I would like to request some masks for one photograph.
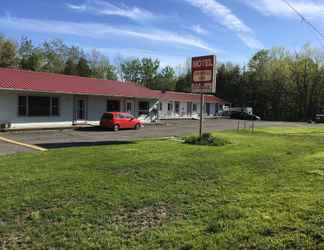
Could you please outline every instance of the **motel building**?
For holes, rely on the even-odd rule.
[[[75,125],[98,125],[101,117],[104,112],[111,112],[115,111],[128,112],[138,117],[147,123],[155,122],[161,119],[188,119],[197,118],[200,110],[200,96],[197,94],[152,90],[134,83],[109,80],[101,80],[97,79],[41,72],[36,72],[13,69],[8,69],[0,68],[0,128],[4,127],[15,129],[69,127]],[[213,118],[222,113],[223,108],[226,104],[223,100],[211,95],[206,95],[204,109],[206,117]]]

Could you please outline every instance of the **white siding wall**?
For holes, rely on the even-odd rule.
[[[0,122],[4,121],[11,122],[13,128],[44,127],[50,127],[71,126],[73,122],[74,103],[75,95],[53,94],[43,94],[30,92],[8,91],[0,91]],[[24,95],[51,96],[59,98],[60,112],[60,116],[42,117],[28,117],[18,116],[18,95]],[[92,124],[98,124],[102,114],[106,111],[107,99],[115,100],[119,100],[120,102],[121,111],[126,111],[126,103],[128,102],[132,103],[132,113],[137,116],[139,111],[139,105],[140,99],[106,97],[100,96],[83,96],[88,102],[88,122]],[[188,117],[187,102],[180,102],[179,114],[175,114],[175,101],[162,101],[162,110],[159,111],[159,119],[167,119],[188,118],[197,117],[200,111],[200,104],[195,102],[197,109],[195,112],[192,107],[192,115]],[[210,113],[212,117],[216,114],[216,104],[210,104]],[[155,106],[157,109],[157,101],[149,101],[151,110]],[[168,102],[172,103],[173,109],[172,111],[168,111]]]
[[[159,115],[160,119],[167,119],[188,118],[192,118],[195,117],[196,119],[200,112],[200,103],[198,102],[193,102],[192,105],[192,112],[191,117],[189,114],[188,116],[187,103],[189,102],[180,102],[180,113],[178,114],[175,113],[175,101],[162,101],[162,110],[159,111]],[[207,117],[214,117],[216,114],[216,105],[218,105],[214,103],[210,103],[210,116]],[[168,103],[172,103],[173,107],[173,108],[172,112],[168,111]],[[197,108],[195,112],[193,109],[193,105],[195,104]],[[205,115],[206,117],[206,113],[204,109]]]
[[[13,128],[43,127],[56,126],[67,126],[72,125],[73,113],[73,95],[50,94],[52,95],[29,92],[18,92],[4,91],[0,91],[0,121],[11,122]],[[18,95],[29,95],[46,96],[50,96],[59,97],[60,107],[60,116],[44,117],[30,117],[18,116]]]
[[[89,96],[88,99],[88,122],[95,125],[99,124],[100,119],[103,113],[106,112],[108,98],[107,97],[99,96]]]
[[[88,122],[95,125],[98,124],[103,113],[107,111],[106,109],[107,107],[107,101],[110,100],[116,100],[120,102],[120,111],[122,112],[126,112],[126,105],[127,103],[131,103],[132,107],[131,113],[136,116],[138,116],[139,110],[139,103],[141,100],[134,99],[128,98],[106,97],[100,96],[89,96],[88,99]],[[149,100],[149,104],[151,108],[155,102]],[[142,100],[145,101],[147,100]]]

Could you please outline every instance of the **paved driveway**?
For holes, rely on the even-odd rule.
[[[199,122],[200,121],[191,120],[166,121],[164,125],[149,125],[142,129],[138,130],[124,130],[116,132],[108,131],[95,127],[91,127],[81,128],[77,130],[68,129],[62,130],[25,131],[0,133],[4,137],[24,143],[31,144],[50,149],[53,148],[58,148],[80,146],[103,145],[107,145],[117,143],[126,143],[134,140],[148,138],[157,138],[175,136],[182,136],[198,132]],[[220,131],[230,129],[235,129],[237,126],[237,120],[220,119],[218,120],[206,120],[204,126],[204,131]],[[305,123],[270,122],[255,122],[256,127],[281,126],[305,126]],[[6,154],[12,152],[28,151],[26,149],[7,144],[0,143],[0,154]],[[241,120],[241,127],[245,123]],[[246,126],[249,126],[249,122],[246,122]]]
[[[0,156],[5,155],[17,153],[22,152],[28,152],[33,151],[30,149],[25,147],[19,146],[4,142],[0,141]]]

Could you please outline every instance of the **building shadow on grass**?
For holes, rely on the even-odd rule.
[[[48,149],[71,148],[74,147],[84,147],[99,146],[116,145],[120,145],[133,144],[136,142],[130,141],[93,141],[91,142],[73,142],[55,143],[49,143],[37,144],[37,146]]]

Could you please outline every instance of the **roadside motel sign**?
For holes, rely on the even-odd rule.
[[[210,56],[193,57],[192,60],[192,92],[195,93],[215,93],[216,91],[216,56],[212,55],[208,55]]]

